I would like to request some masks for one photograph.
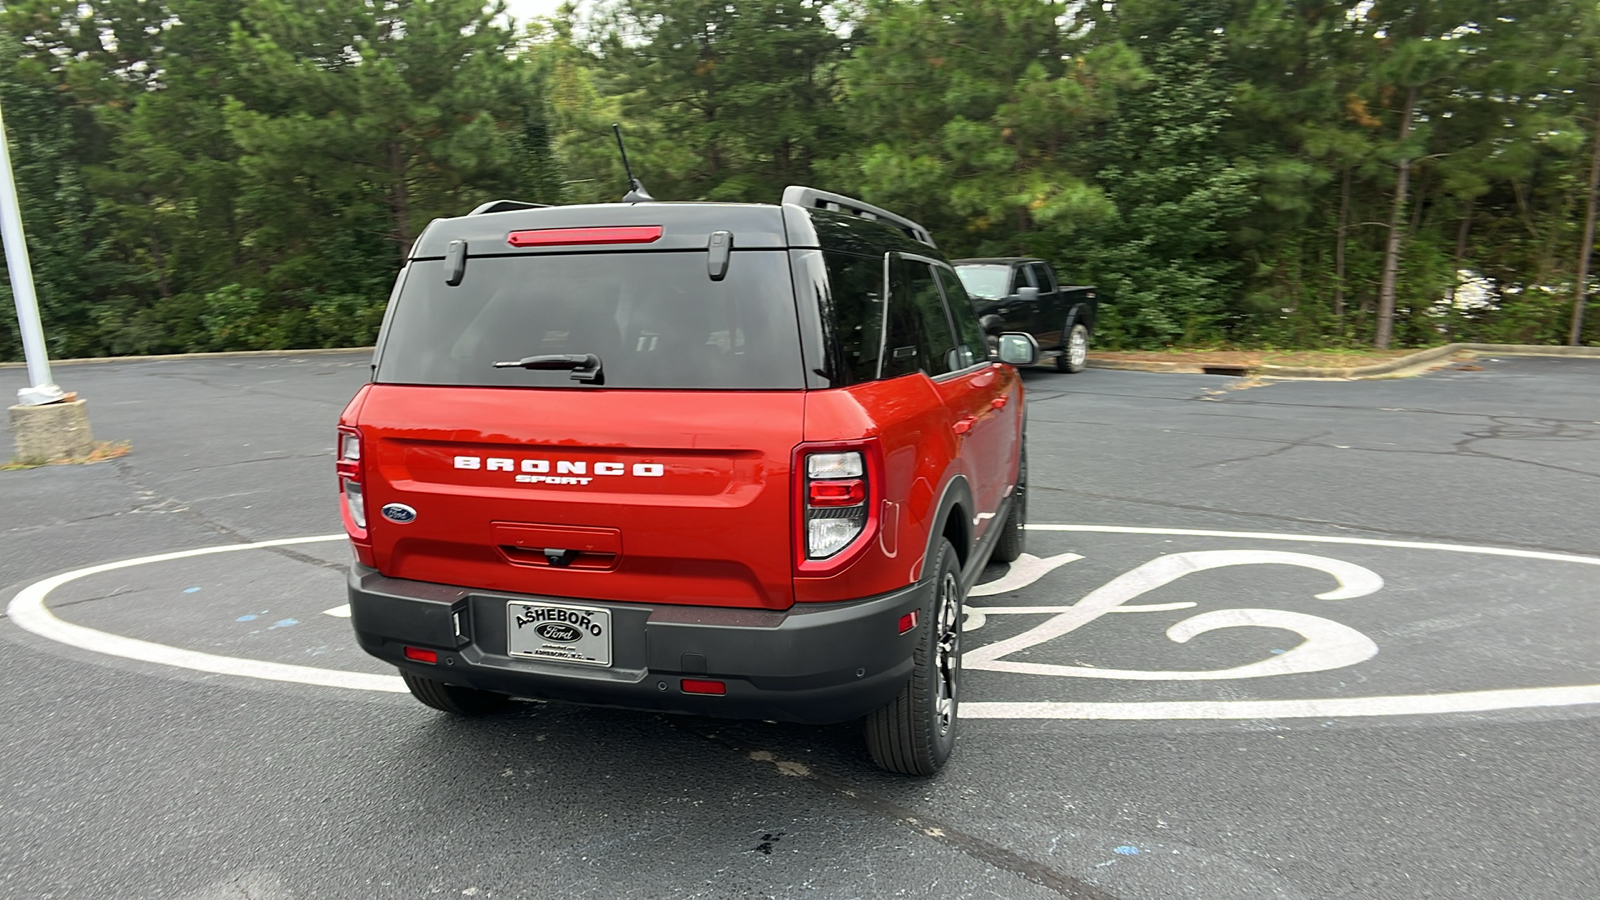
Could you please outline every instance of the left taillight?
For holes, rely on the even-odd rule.
[[[362,439],[358,429],[340,426],[337,433],[336,469],[338,474],[343,505],[342,515],[347,531],[354,538],[363,540],[366,536],[367,521],[362,482]]]

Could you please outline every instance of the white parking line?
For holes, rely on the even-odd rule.
[[[1031,531],[1076,532],[1240,538],[1261,540],[1343,544],[1431,550],[1514,557],[1595,565],[1600,565],[1600,557],[1593,557],[1517,549],[1441,543],[1415,542],[1335,536],[1318,536],[1276,533],[1186,529],[1168,529],[1118,526],[1031,524],[1024,527]]]
[[[1567,706],[1600,703],[1600,684],[1406,695],[1292,700],[1174,701],[1157,702],[970,702],[961,704],[962,717],[974,719],[1081,719],[1116,720],[1324,718],[1449,713]],[[211,547],[135,558],[70,571],[26,586],[10,603],[6,613],[19,627],[45,638],[98,653],[205,672],[350,689],[402,693],[406,690],[398,676],[377,675],[220,656],[115,635],[59,620],[45,606],[49,593],[63,584],[99,573],[146,564],[255,549],[344,540],[346,536],[337,534]],[[1029,525],[1033,531],[1212,537],[1310,543],[1344,544],[1442,551],[1597,565],[1600,558],[1506,548],[1295,534],[1086,525]]]
[[[140,565],[224,553],[348,539],[343,533],[204,548],[130,559],[73,570],[32,584],[22,590],[7,606],[7,615],[20,627],[42,637],[93,652],[198,671],[341,688],[402,693],[407,690],[398,676],[368,674],[216,655],[116,635],[66,622],[54,616],[44,604],[49,592],[66,583],[95,574]]]
[[[1427,695],[1410,695],[1294,700],[1233,701],[1187,701],[1108,703],[1038,702],[977,702],[960,704],[961,718],[1003,719],[1184,720],[1305,718],[1327,718],[1494,711],[1507,709],[1553,707],[1600,703],[1600,685],[1477,691]]]

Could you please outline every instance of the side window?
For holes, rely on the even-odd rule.
[[[1025,286],[1039,287],[1043,293],[1044,288],[1035,281],[1034,274],[1031,266],[1023,265],[1015,269],[1013,294]]]
[[[892,378],[920,371],[934,377],[962,368],[955,340],[950,330],[939,288],[931,267],[926,262],[894,256],[890,265],[890,300],[887,319],[887,336],[885,357],[882,361],[882,378]]]
[[[1036,263],[1029,265],[1033,280],[1042,293],[1053,292],[1056,288],[1046,267],[1042,264]]]
[[[943,287],[950,315],[955,327],[958,344],[958,368],[965,368],[990,357],[989,345],[984,336],[973,304],[959,279],[953,271],[940,267],[935,267],[938,278]]]
[[[829,338],[837,350],[838,377],[834,386],[844,386],[872,381],[878,377],[879,356],[883,341],[882,326],[884,319],[884,259],[829,251],[824,253],[828,284],[826,296],[820,297],[823,320],[829,330]]]

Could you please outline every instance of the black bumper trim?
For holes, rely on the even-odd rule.
[[[887,595],[840,603],[798,604],[785,611],[615,602],[512,594],[388,578],[374,570],[354,564],[349,577],[351,621],[363,650],[398,667],[453,684],[525,697],[655,711],[817,723],[848,722],[886,704],[900,692],[910,674],[916,633],[897,634],[900,617],[925,605],[931,587],[921,582]],[[613,665],[607,668],[571,666],[506,656],[506,602],[532,599],[575,602],[612,611]],[[683,694],[680,683],[683,676],[724,681],[725,696]],[[403,658],[406,644],[438,650],[438,665],[417,664]]]

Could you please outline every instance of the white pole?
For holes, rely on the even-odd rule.
[[[19,204],[14,182],[3,121],[0,117],[0,228],[31,386],[18,391],[19,405],[34,406],[56,402],[65,395],[52,379],[23,231]]]

